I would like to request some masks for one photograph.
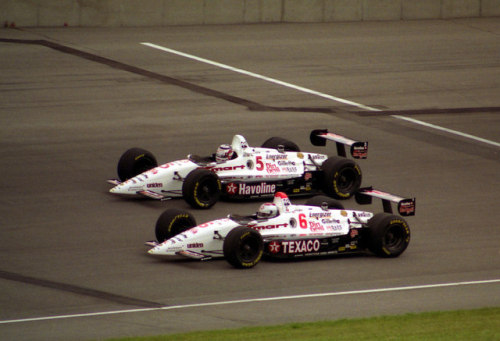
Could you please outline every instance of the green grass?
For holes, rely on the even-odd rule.
[[[343,319],[339,320],[309,323],[295,323],[277,326],[244,328],[236,329],[197,332],[150,337],[122,338],[113,340],[130,341],[165,341],[174,340],[178,341],[237,340],[273,340],[334,340],[338,341],[349,340],[363,341],[374,340],[416,340],[451,340],[455,341],[466,340],[475,340],[500,341],[500,307],[474,310],[465,310],[445,312],[436,312],[357,319]]]

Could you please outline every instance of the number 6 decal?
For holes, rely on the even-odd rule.
[[[299,219],[299,226],[304,229],[307,229],[308,225],[307,223],[306,216],[306,215],[302,213],[298,215]]]

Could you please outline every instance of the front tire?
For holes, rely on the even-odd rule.
[[[167,209],[161,214],[156,223],[155,232],[156,237],[159,243],[169,239],[176,235],[196,226],[196,221],[194,217],[188,212],[177,209]]]
[[[262,258],[264,246],[263,240],[261,234],[251,228],[242,226],[243,227],[237,227],[230,231],[224,240],[223,251],[225,259],[233,266],[242,269],[253,268],[260,260]]]
[[[338,199],[349,199],[359,189],[362,181],[362,175],[361,170],[357,164],[352,160],[340,157],[330,157],[323,163],[321,167],[323,171],[324,179],[324,186],[323,190],[326,194]]]
[[[130,148],[120,157],[117,168],[118,177],[122,182],[153,168],[157,167],[158,165],[157,161],[154,155],[150,152],[144,149],[140,148]]]
[[[202,168],[198,168],[189,173],[183,183],[182,191],[184,199],[194,208],[207,209],[214,205],[219,199],[221,191],[221,183],[219,177],[213,172]]]
[[[406,221],[402,218],[398,216],[386,213],[378,213],[368,221],[369,234],[368,235],[369,238],[368,245],[369,250],[378,256],[387,258],[392,257],[396,257],[403,253],[409,245],[410,239],[410,230]]]

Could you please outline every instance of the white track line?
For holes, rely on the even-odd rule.
[[[0,324],[7,324],[42,321],[62,319],[75,318],[94,317],[108,315],[147,312],[167,310],[173,310],[193,308],[198,308],[210,306],[218,306],[234,304],[262,302],[298,299],[353,295],[380,293],[415,290],[451,287],[500,283],[500,279],[492,279],[490,280],[466,281],[462,282],[419,285],[398,287],[372,289],[336,292],[296,295],[261,298],[235,300],[192,304],[169,306],[154,308],[131,309],[89,313],[65,315],[60,315],[30,318],[7,320],[0,321]]]
[[[142,45],[187,58],[208,64],[242,74],[269,82],[310,94],[334,101],[352,106],[369,111],[377,112],[382,110],[375,108],[320,92],[300,86],[289,83],[265,76],[241,69],[203,58],[165,47],[147,42],[141,42]],[[404,120],[438,130],[464,137],[495,146],[500,147],[500,143],[495,142],[468,134],[431,124],[404,116],[396,115],[391,115],[391,117]]]
[[[372,111],[379,111],[381,110],[351,101],[326,94],[320,92],[296,85],[275,79],[251,72],[213,61],[192,55],[147,42],[144,42],[140,44],[153,48],[166,52],[174,54],[208,64],[252,77],[283,86],[324,98],[345,104],[357,107],[361,109]]]
[[[424,121],[417,120],[409,117],[397,115],[390,115],[393,117],[399,119],[408,121],[413,123],[431,128],[442,131],[460,136],[471,139],[498,147],[500,147],[500,143],[482,138],[472,135],[454,130],[453,130],[432,124],[424,122]]]

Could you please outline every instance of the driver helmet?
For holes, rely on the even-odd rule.
[[[216,155],[215,157],[217,162],[220,163],[225,161],[230,160],[234,153],[232,147],[228,144],[224,144],[220,145],[216,153]]]
[[[278,214],[278,209],[276,205],[272,203],[265,203],[260,206],[260,207],[257,213],[257,217],[260,218],[269,218],[276,217]]]

